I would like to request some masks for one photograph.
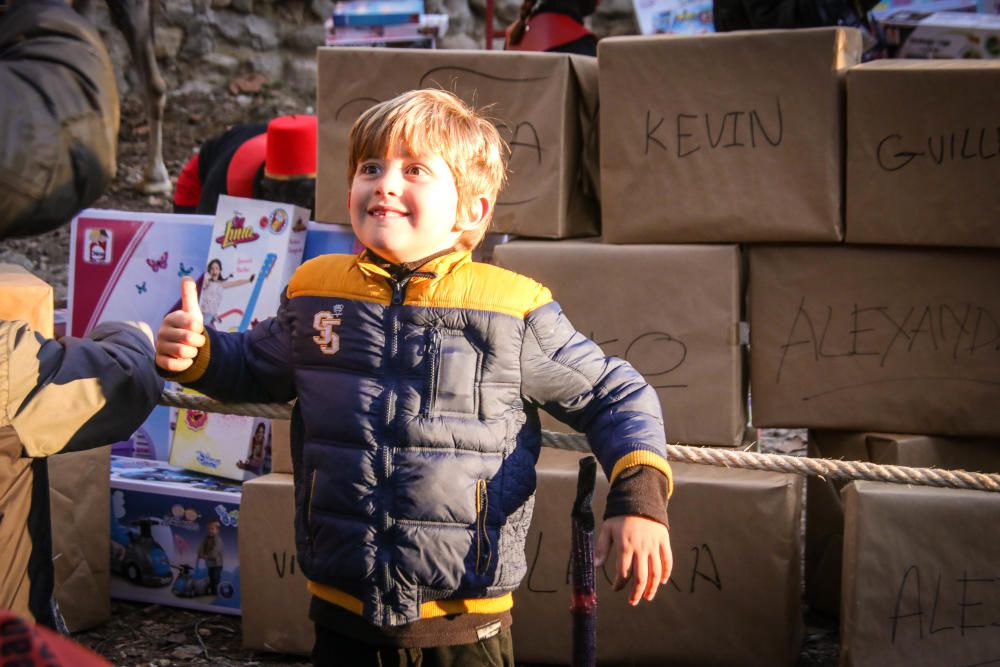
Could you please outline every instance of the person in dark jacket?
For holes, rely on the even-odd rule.
[[[721,32],[741,30],[786,29],[844,25],[864,29],[867,33],[867,14],[876,5],[878,0],[713,0],[713,18],[715,30]]]
[[[544,51],[593,56],[597,55],[597,37],[584,24],[584,18],[595,11],[597,0],[523,0],[517,21],[506,30],[505,50],[516,51]]]
[[[119,109],[113,67],[97,31],[62,0],[22,0],[13,3],[0,20],[0,125],[0,236],[22,236],[49,231],[67,222],[77,211],[95,201],[115,176]]]
[[[162,390],[162,381],[154,371],[151,333],[145,325],[102,323],[86,338],[47,339],[22,321],[0,319],[0,607],[53,627],[56,621],[51,607],[54,573],[52,561],[46,457],[61,452],[88,449],[128,438],[154,407]],[[0,17],[0,208],[0,238],[41,233],[67,223],[77,211],[93,203],[114,176],[119,109],[112,65],[96,29],[61,0],[23,0],[11,4]]]
[[[219,196],[223,194],[299,205],[313,212],[315,197],[317,135],[317,116],[300,114],[278,117],[267,123],[239,124],[204,142],[197,153],[187,162],[179,175],[174,197],[173,212],[215,214]]]
[[[371,107],[354,123],[349,140],[349,210],[353,231],[366,248],[359,256],[325,255],[304,263],[289,280],[278,315],[239,335],[205,328],[193,280],[182,282],[182,308],[167,315],[158,331],[157,364],[170,378],[224,401],[297,401],[293,411],[292,440],[298,558],[312,594],[311,617],[316,625],[316,665],[513,665],[510,630],[512,595],[526,572],[525,542],[533,505],[536,462],[541,444],[539,408],[584,431],[611,484],[605,518],[597,543],[597,560],[614,559],[617,589],[629,586],[629,603],[652,599],[672,567],[666,507],[672,484],[659,398],[626,361],[606,357],[595,343],[574,330],[547,288],[527,277],[471,260],[471,251],[484,237],[504,175],[504,145],[495,126],[448,91],[417,89]]]

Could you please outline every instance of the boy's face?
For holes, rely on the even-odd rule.
[[[468,213],[458,214],[458,195],[454,178],[448,165],[438,154],[412,155],[397,146],[385,157],[359,161],[348,196],[348,205],[354,233],[364,245],[385,259],[397,263],[413,262],[454,246],[463,232],[482,221],[481,214],[470,220]]]

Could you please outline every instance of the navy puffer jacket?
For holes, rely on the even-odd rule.
[[[471,262],[468,252],[455,252],[431,261],[404,282],[395,282],[382,268],[356,257],[328,255],[305,263],[291,279],[279,315],[245,334],[210,333],[210,343],[186,374],[193,387],[223,400],[298,400],[293,423],[297,545],[302,568],[315,595],[360,614],[375,626],[398,625],[433,616],[468,611],[501,611],[511,606],[511,594],[526,573],[524,543],[531,516],[540,433],[538,407],[586,433],[609,479],[633,465],[651,465],[669,476],[659,398],[632,367],[622,360],[606,357],[594,343],[574,330],[546,288],[527,278],[493,266]]]

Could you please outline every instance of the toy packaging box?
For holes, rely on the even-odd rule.
[[[956,12],[937,12],[921,20],[900,48],[899,57],[905,58],[972,59],[993,59],[1000,58],[1000,16],[974,13]]]
[[[111,541],[111,596],[115,598],[238,615],[241,605],[238,533],[241,487],[237,484],[184,470],[169,464],[113,455],[111,463],[110,537]]]
[[[284,288],[302,259],[306,238],[308,211],[291,205],[221,195],[214,220],[207,261],[199,287],[199,302],[206,326],[227,332],[244,332],[276,314]],[[260,419],[183,409],[178,411],[170,458],[171,463],[189,469],[238,480],[248,479],[269,471],[269,421]]]
[[[82,337],[102,321],[144,321],[155,332],[165,314],[179,307],[180,281],[185,275],[199,280],[207,259],[212,223],[212,216],[118,211],[86,209],[71,222],[71,238],[67,324],[67,334]],[[167,461],[171,446],[170,409],[159,405],[130,439],[113,445],[114,454]]]

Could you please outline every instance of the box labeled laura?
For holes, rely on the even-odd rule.
[[[596,112],[597,66],[593,58],[561,54],[521,53],[480,51],[347,48],[320,48],[318,59],[318,92],[319,139],[316,219],[324,222],[347,223],[347,145],[350,128],[359,115],[378,101],[385,101],[407,91],[422,88],[442,88],[453,92],[478,109],[490,105],[487,115],[510,146],[506,185],[499,194],[492,221],[493,231],[529,236],[556,238],[597,234],[596,165]]]
[[[207,258],[212,226],[212,216],[86,209],[73,219],[70,228],[70,262],[68,296],[68,334],[82,337],[102,321],[144,321],[155,334],[165,314],[180,307],[180,283],[183,277],[190,276],[200,281]],[[170,408],[158,405],[129,440],[114,444],[113,453],[117,455],[167,461],[169,457],[172,437]]]
[[[990,665],[1000,656],[1000,583],[995,572],[1000,555],[1000,494],[993,492],[937,488],[873,482],[855,482],[844,489],[845,529],[840,664],[849,667],[873,665],[901,665],[924,667],[943,665]]]
[[[926,435],[814,430],[809,432],[808,452],[810,457],[871,462],[876,464],[989,473],[1000,473],[1000,443],[995,439],[946,438]],[[805,574],[806,600],[811,608],[835,617],[839,614],[844,530],[844,512],[841,491],[849,482],[810,475],[807,479]]]
[[[853,68],[848,73],[847,242],[947,246],[1000,246],[1000,190],[995,186],[1000,175],[1000,135],[995,110],[1000,104],[1000,61],[963,60],[879,60]]]
[[[255,650],[306,655],[312,651],[314,640],[314,627],[309,618],[310,594],[307,589],[307,581],[298,564],[294,532],[294,488],[291,474],[275,473],[247,481],[243,485],[241,512],[243,521],[239,531],[240,562],[243,580],[242,613],[243,647]]]
[[[116,598],[230,614],[240,614],[240,575],[237,544],[237,530],[239,523],[240,489],[239,485],[164,463],[114,456],[111,465],[111,595]]]
[[[214,221],[208,260],[199,287],[199,302],[206,327],[229,332],[242,332],[275,315],[285,286],[301,260],[305,245],[308,211],[291,205],[225,196],[221,196]],[[189,469],[240,480],[269,472],[269,421],[264,419],[182,409],[178,413],[169,462]]]
[[[854,29],[824,28],[787,31],[745,31],[704,35],[668,35],[606,38],[599,43],[600,99],[614,101],[602,105],[600,118],[602,235],[610,243],[656,243],[794,241],[836,242],[842,239],[843,157],[843,71],[860,60],[861,34]]]
[[[802,480],[794,475],[674,463],[676,490],[669,505],[674,566],[670,581],[659,589],[654,600],[630,608],[624,591],[612,591],[612,565],[597,570],[597,664],[660,667],[664,665],[794,665],[798,657],[802,630],[800,565]],[[527,541],[529,570],[515,596],[513,632],[519,662],[570,665],[571,648],[570,579],[570,512],[574,500],[580,454],[543,448],[537,468],[538,485],[533,519]],[[601,518],[608,486],[600,473],[594,499],[594,516]]]
[[[516,241],[497,247],[494,254],[502,266],[534,278],[550,289],[575,328],[598,343],[605,354],[628,360],[656,391],[662,403],[668,442],[739,446],[746,421],[743,351],[739,339],[742,290],[739,247],[732,245],[634,245],[618,246],[582,241]],[[570,428],[543,414],[543,429],[565,431]]]
[[[1000,250],[938,249],[841,245],[837,246],[755,246],[750,249],[749,307],[753,420],[755,425],[970,436],[1000,436],[1000,312]]]

